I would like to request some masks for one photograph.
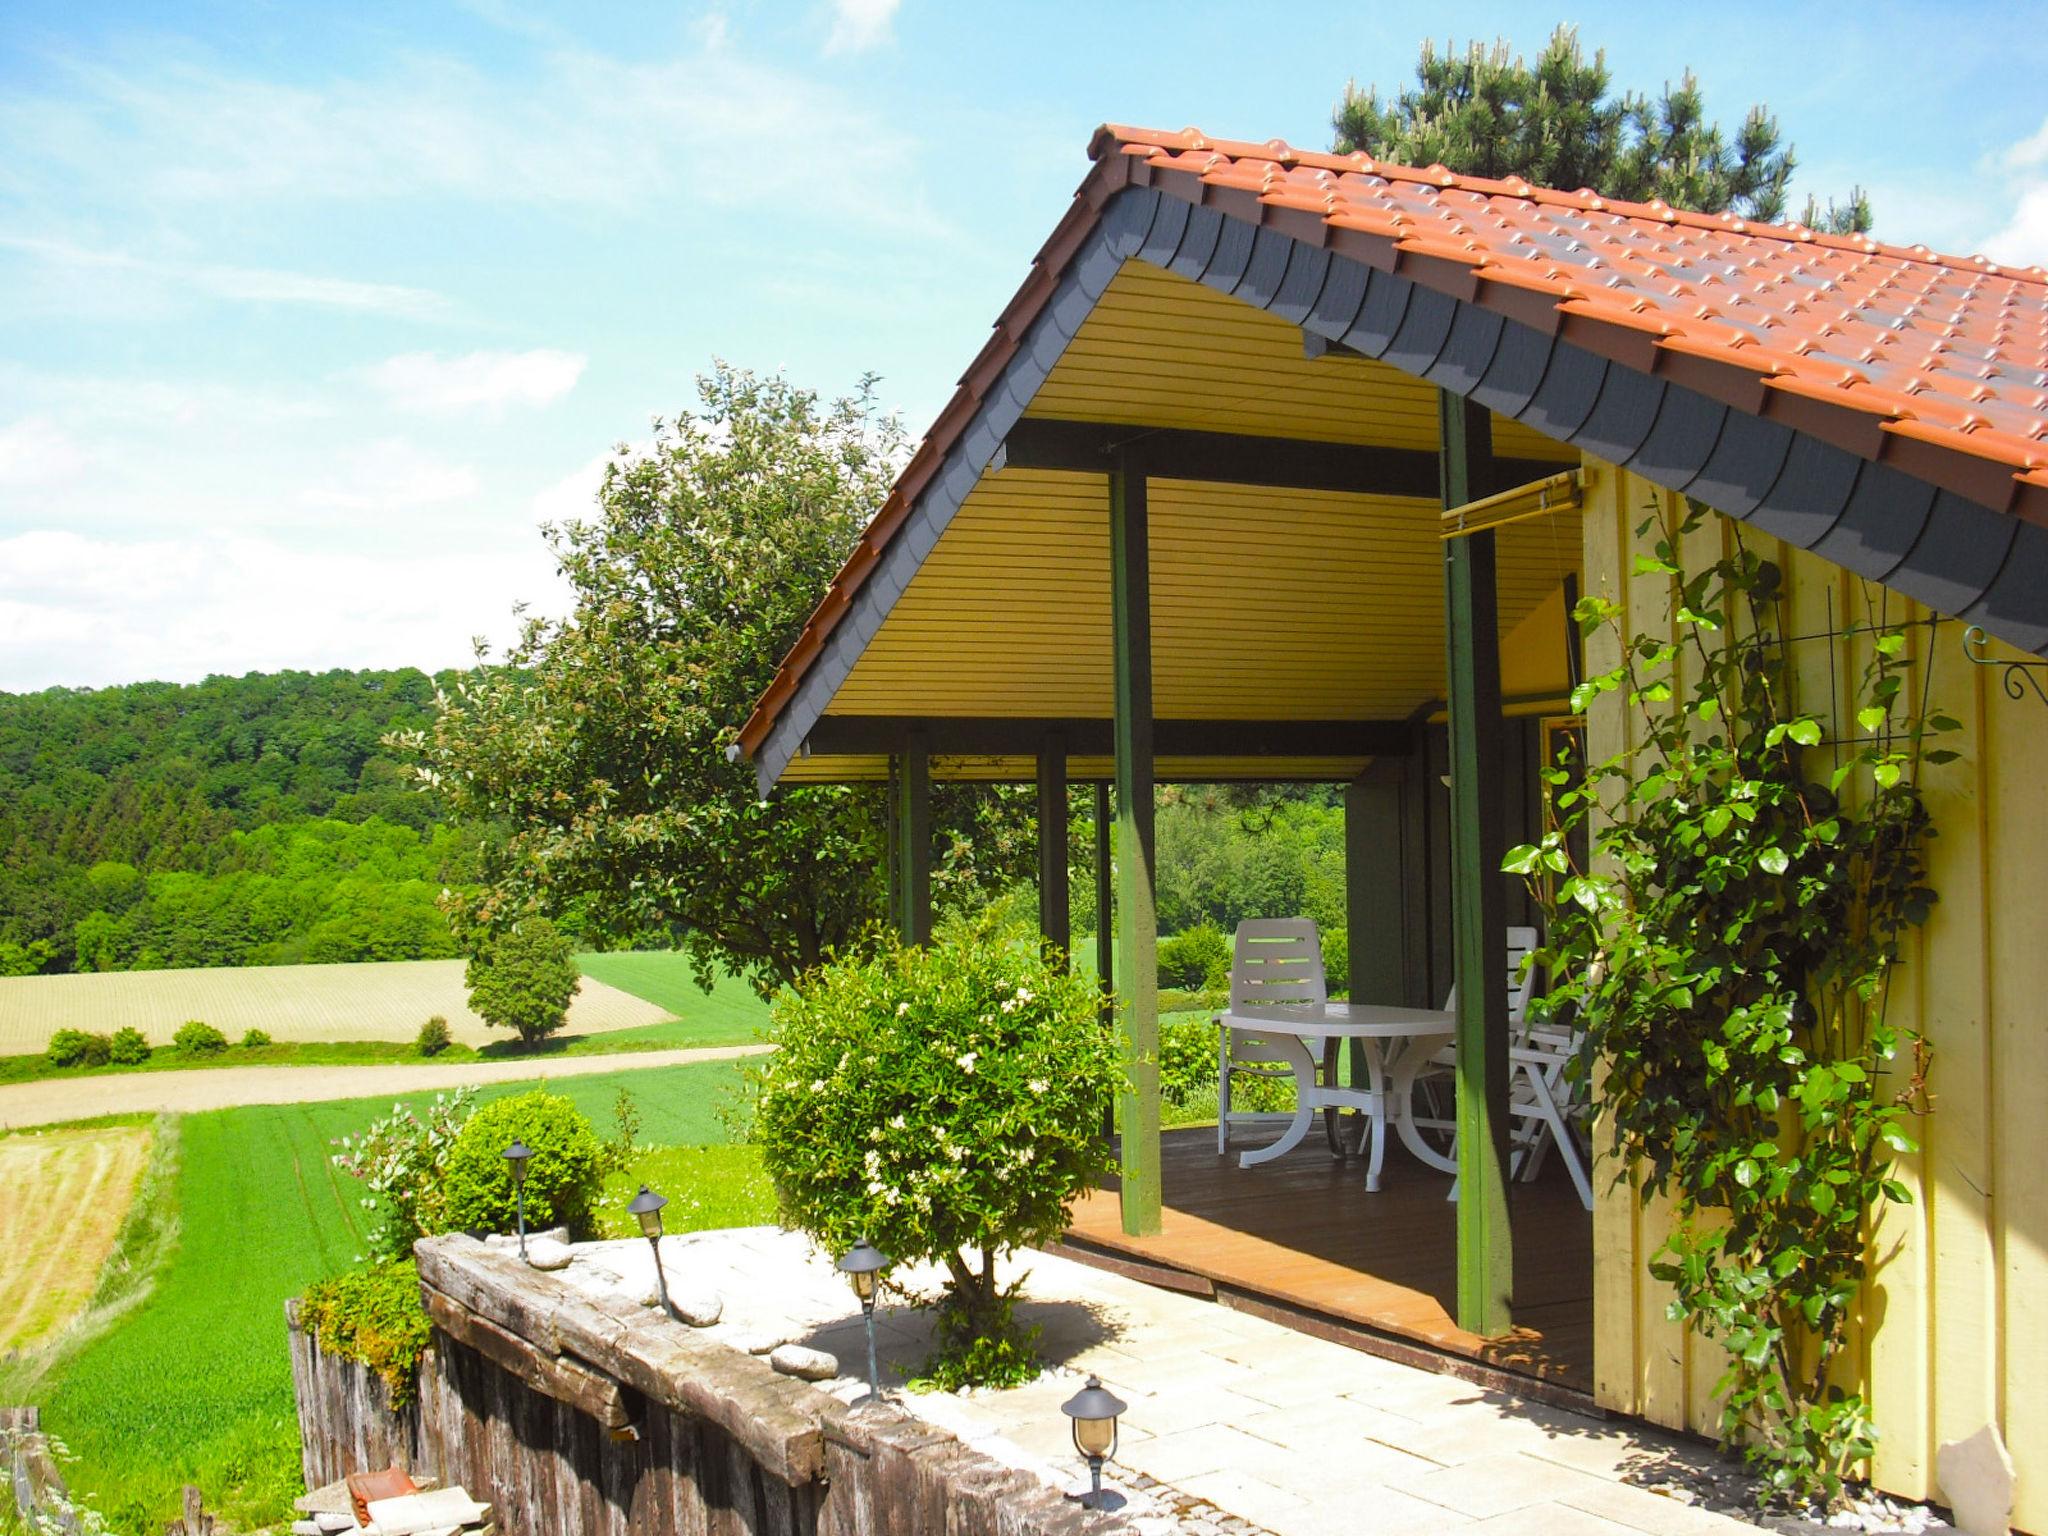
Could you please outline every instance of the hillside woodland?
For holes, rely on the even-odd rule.
[[[408,669],[215,677],[195,685],[145,684],[0,696],[0,974],[122,969],[444,957],[456,953],[437,903],[443,889],[473,879],[479,831],[454,827],[378,743],[387,731],[418,726],[432,715],[435,678]]]

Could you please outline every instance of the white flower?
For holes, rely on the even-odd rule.
[[[1019,1150],[1017,1158],[1020,1165],[1028,1165],[1035,1160],[1035,1148],[1028,1145]]]
[[[1016,997],[1001,1002],[1000,1007],[1001,1011],[1007,1014],[1015,1011],[1019,1005],[1019,1001]]]
[[[906,1016],[910,1008],[910,1004],[907,1000],[899,1003],[898,1007],[896,1011],[896,1016],[900,1018]]]
[[[1021,1005],[1030,1002],[1035,995],[1027,988],[1020,985],[1016,993],[1015,1002]]]
[[[978,1056],[977,1052],[970,1051],[955,1058],[956,1062],[964,1071],[970,1075],[974,1072]]]
[[[824,1079],[814,1079],[810,1085],[810,1091],[814,1093],[822,1093],[827,1085]]]
[[[1050,1083],[1046,1080],[1034,1078],[1028,1081],[1027,1088],[1035,1095],[1042,1095],[1048,1091]]]

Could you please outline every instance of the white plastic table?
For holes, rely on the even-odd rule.
[[[1284,1155],[1303,1142],[1320,1108],[1357,1108],[1370,1117],[1365,1189],[1377,1193],[1384,1161],[1385,1135],[1389,1120],[1408,1151],[1429,1167],[1455,1174],[1457,1162],[1427,1145],[1413,1122],[1411,1086],[1418,1071],[1455,1030],[1455,1015],[1447,1011],[1337,1002],[1318,1005],[1250,1007],[1221,1014],[1222,1025],[1264,1036],[1285,1055],[1296,1076],[1297,1102],[1293,1118],[1277,1141],[1240,1155],[1240,1168],[1250,1168]],[[1356,1088],[1320,1081],[1311,1041],[1330,1043],[1343,1040],[1360,1041],[1367,1069],[1367,1087]]]

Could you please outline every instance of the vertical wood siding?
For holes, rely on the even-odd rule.
[[[1907,631],[1916,664],[1931,668],[1931,699],[1961,722],[1957,762],[1925,769],[1922,782],[1937,834],[1929,846],[1931,882],[1941,897],[1929,925],[1909,938],[1891,1000],[1895,1019],[1926,1034],[1933,1047],[1933,1112],[1918,1128],[1923,1150],[1900,1168],[1915,1203],[1885,1210],[1871,1236],[1874,1265],[1856,1351],[1882,1436],[1874,1473],[1881,1487],[1906,1497],[1941,1497],[1933,1475],[1936,1447],[1996,1422],[2020,1468],[2019,1528],[2048,1533],[2048,1082],[2048,799],[2040,788],[2048,751],[2048,706],[2032,695],[2008,698],[1996,671],[1971,665],[1962,654],[1962,623]],[[1669,1219],[1661,1207],[1645,1208],[1596,1146],[1595,1279],[1596,1389],[1602,1403],[1660,1423],[1713,1433],[1717,1350],[1664,1317],[1669,1292],[1645,1271]],[[1587,462],[1584,591],[1621,599],[1638,630],[1665,624],[1662,581],[1630,579],[1635,555],[1649,545],[1634,529],[1671,494],[1608,464]],[[1888,621],[1927,619],[1927,611],[1817,558],[1745,529],[1741,536],[1787,570],[1794,634],[1825,633],[1867,620],[1874,600]],[[1867,637],[1796,645],[1794,655],[1803,709],[1842,714],[1868,655]],[[1589,719],[1589,747],[1596,761],[1628,742],[1633,722],[1611,694]],[[1737,535],[1736,525],[1717,520],[1686,553],[1697,562]],[[1589,672],[1615,664],[1614,643],[1604,635],[1588,642]]]

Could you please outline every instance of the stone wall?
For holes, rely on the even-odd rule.
[[[1082,1510],[1028,1474],[1004,1467],[892,1405],[852,1409],[828,1394],[642,1308],[603,1304],[466,1237],[424,1241],[417,1249],[424,1304],[435,1326],[415,1408],[395,1415],[372,1372],[324,1355],[292,1318],[294,1371],[309,1486],[391,1461],[463,1486],[492,1505],[504,1536],[889,1536],[1074,1536],[1127,1529],[1127,1521]]]

